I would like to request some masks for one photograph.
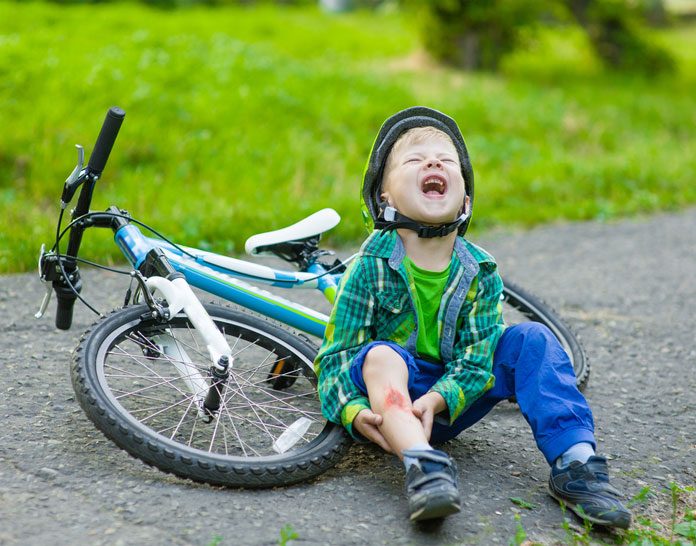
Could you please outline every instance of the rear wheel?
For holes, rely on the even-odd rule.
[[[179,315],[163,323],[150,318],[144,305],[118,310],[100,321],[84,335],[75,353],[72,371],[73,384],[78,400],[89,417],[104,434],[133,456],[164,471],[195,480],[219,485],[257,487],[284,485],[301,481],[322,473],[337,462],[347,447],[348,439],[343,429],[327,421],[321,414],[313,365],[316,349],[302,339],[266,321],[217,305],[205,305],[213,321],[228,340],[234,359],[221,397],[219,410],[211,415],[200,404],[211,384],[208,351],[186,316]]]

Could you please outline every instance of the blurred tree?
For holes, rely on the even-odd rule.
[[[490,0],[486,2],[471,0],[427,0],[423,2],[411,0],[407,4],[419,11],[423,41],[427,50],[437,58],[451,64],[470,70],[495,70],[503,56],[513,50],[518,43],[520,32],[523,26],[536,20],[540,12],[540,3],[533,0]]]
[[[640,0],[639,7],[645,20],[650,26],[661,27],[667,26],[670,22],[670,18],[664,2],[663,0]]]
[[[607,66],[614,69],[631,70],[649,73],[671,71],[674,66],[673,60],[664,50],[648,41],[641,30],[641,21],[654,9],[658,13],[663,0],[623,0],[553,0],[546,2],[531,0],[491,0],[484,2],[473,0],[406,0],[406,4],[418,10],[424,47],[435,57],[445,62],[470,70],[495,70],[503,57],[518,46],[523,28],[544,19],[574,20],[585,30],[596,53]]]
[[[641,5],[631,9],[624,0],[562,0],[568,8],[577,22],[585,29],[596,53],[605,64],[611,68],[651,73],[672,71],[674,67],[674,62],[667,52],[656,45],[649,42],[641,32],[638,16]]]

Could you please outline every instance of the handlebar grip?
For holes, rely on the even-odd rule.
[[[59,295],[57,297],[57,309],[55,322],[56,328],[63,330],[69,330],[72,324],[74,304],[76,299],[74,295],[71,297],[63,297]]]
[[[53,287],[55,291],[57,300],[57,307],[55,323],[57,328],[62,330],[66,330],[70,329],[72,322],[74,305],[77,298],[76,292],[80,294],[82,287],[81,277],[77,268],[71,275],[73,288],[70,288],[64,280],[58,280],[53,282]]]
[[[125,111],[115,106],[110,108],[107,113],[88,163],[88,168],[91,173],[97,176],[101,175],[112,149],[125,115]]]

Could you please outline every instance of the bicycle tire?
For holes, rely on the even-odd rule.
[[[528,291],[521,288],[514,283],[503,279],[504,288],[503,295],[503,301],[520,313],[528,320],[544,324],[553,332],[570,357],[576,377],[576,384],[580,390],[584,390],[589,380],[590,372],[590,365],[585,352],[579,340],[570,328],[558,315],[554,310],[539,298]]]
[[[237,342],[232,343],[234,360],[221,407],[209,424],[203,423],[190,390],[185,391],[183,374],[171,373],[175,363],[184,361],[195,376],[190,357],[175,359],[152,340],[173,339],[172,346],[197,355],[197,348],[187,336],[198,342],[187,318],[182,313],[163,324],[152,319],[146,306],[139,305],[116,310],[93,325],[82,337],[74,354],[71,375],[77,399],[89,418],[103,434],[131,455],[165,472],[196,481],[223,486],[256,488],[288,485],[315,477],[336,464],[347,449],[349,441],[343,428],[327,421],[320,413],[313,362],[317,349],[304,340],[264,320],[215,304],[206,304],[206,310],[223,333]],[[273,452],[271,440],[298,416],[310,421],[309,438],[302,437],[297,445],[284,452]],[[269,385],[269,369],[285,359],[294,363],[285,375],[293,380]],[[195,364],[195,370],[205,371],[211,364],[206,352],[200,354],[201,365]],[[276,355],[276,360],[264,361],[262,354]]]

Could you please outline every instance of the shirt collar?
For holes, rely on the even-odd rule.
[[[396,230],[374,230],[361,247],[361,254],[365,256],[372,256],[387,259],[390,267],[394,270],[398,269],[406,255],[403,243]],[[465,265],[486,264],[495,264],[493,257],[485,251],[462,237],[458,235],[455,240],[454,252],[459,262]]]

